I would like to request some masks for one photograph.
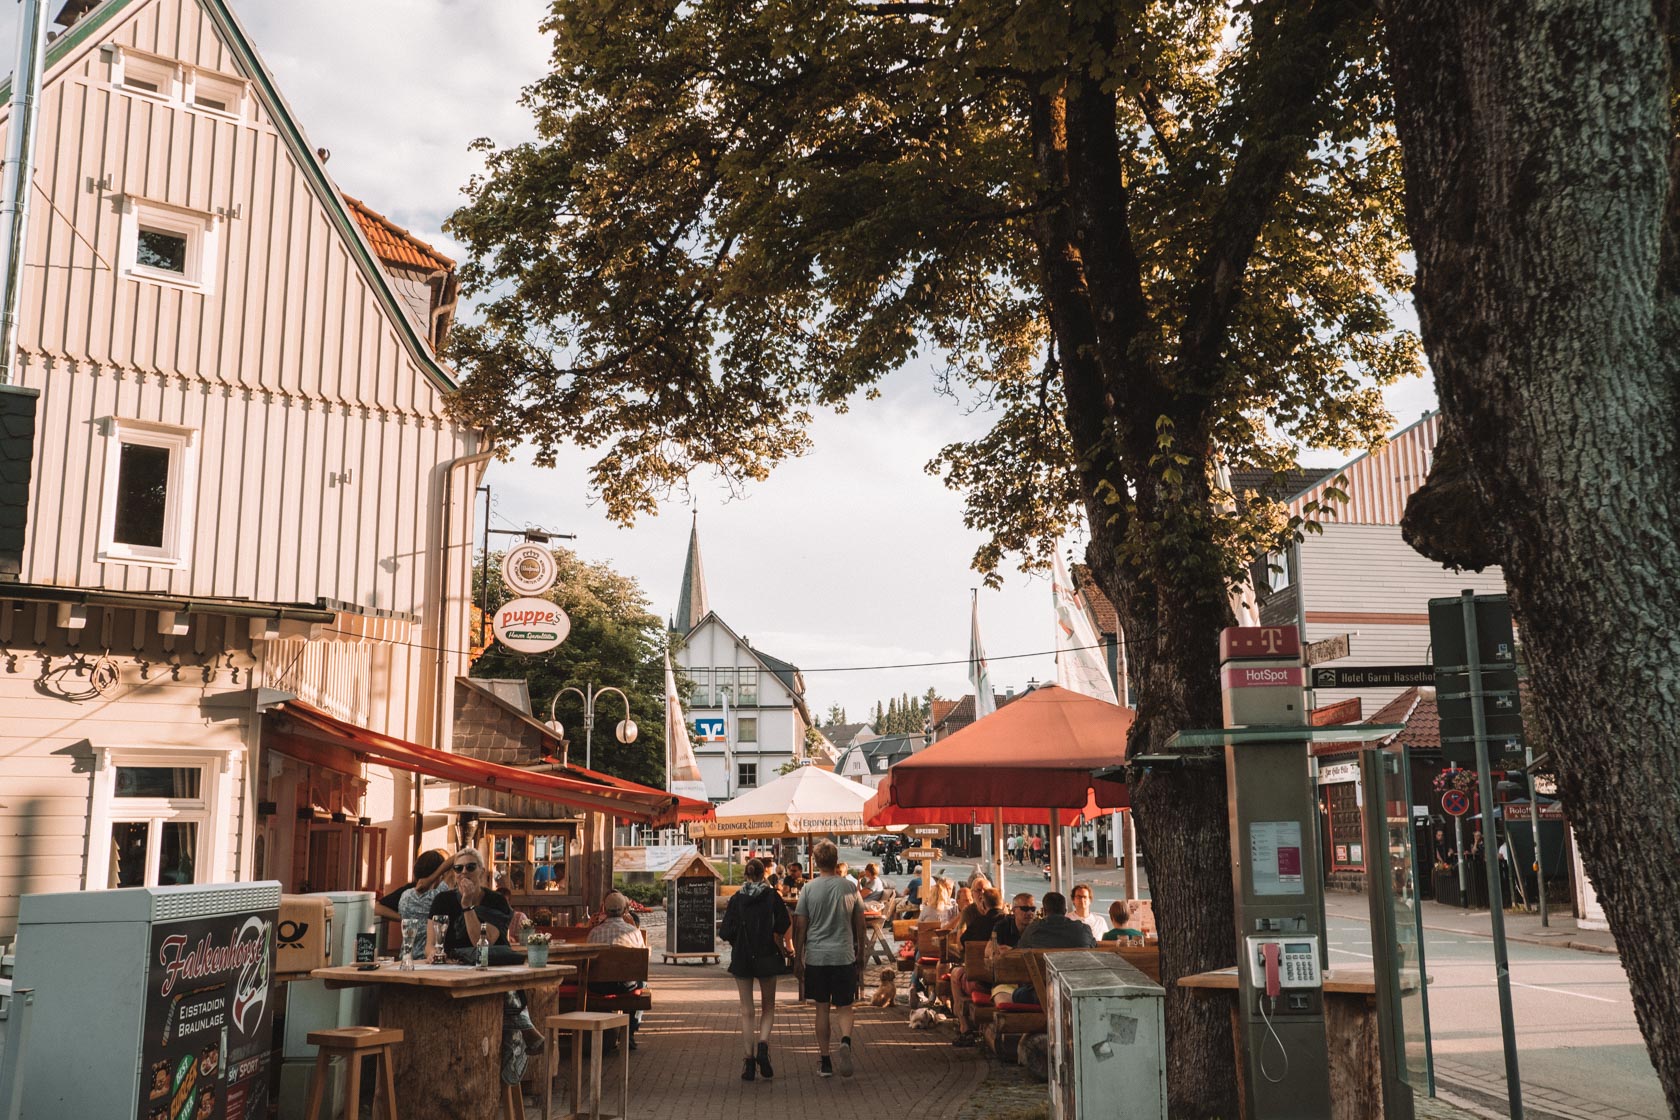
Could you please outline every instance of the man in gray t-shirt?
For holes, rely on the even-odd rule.
[[[851,1034],[864,936],[863,910],[856,883],[838,872],[838,851],[834,844],[824,841],[816,845],[812,859],[819,874],[802,887],[794,918],[796,956],[806,998],[815,1001],[820,1076],[831,1077],[836,1067],[844,1078],[853,1074]],[[841,1040],[837,1054],[830,1058],[830,1007],[839,1021]]]

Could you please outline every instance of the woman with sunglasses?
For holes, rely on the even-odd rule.
[[[448,918],[443,947],[450,956],[463,961],[474,960],[481,932],[492,947],[505,944],[507,931],[512,921],[512,911],[504,897],[488,889],[490,875],[482,854],[475,848],[464,848],[455,855],[450,870],[451,888],[441,892],[433,902],[430,916]],[[523,1074],[523,1054],[541,1052],[543,1036],[530,1019],[522,992],[510,992],[504,1010],[504,1079],[512,1066]],[[507,1035],[517,1031],[524,1040],[523,1050],[510,1062],[506,1050]]]

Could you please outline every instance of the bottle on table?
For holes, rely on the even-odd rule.
[[[489,968],[490,952],[490,945],[487,933],[481,925],[481,927],[476,948],[475,968],[483,970]]]

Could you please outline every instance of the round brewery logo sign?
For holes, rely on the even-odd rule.
[[[535,654],[549,651],[562,643],[570,631],[570,619],[560,607],[546,600],[534,598],[519,598],[506,603],[496,611],[493,623],[494,634],[499,641],[516,652]]]
[[[557,564],[547,547],[532,543],[523,543],[505,552],[501,568],[504,583],[514,593],[521,596],[536,596],[544,594],[553,586],[557,576]]]

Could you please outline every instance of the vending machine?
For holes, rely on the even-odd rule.
[[[272,989],[280,883],[259,882],[120,889],[24,896],[19,905],[16,985],[35,990],[23,1078],[23,1116],[151,1120],[265,1120],[273,1016]]]

